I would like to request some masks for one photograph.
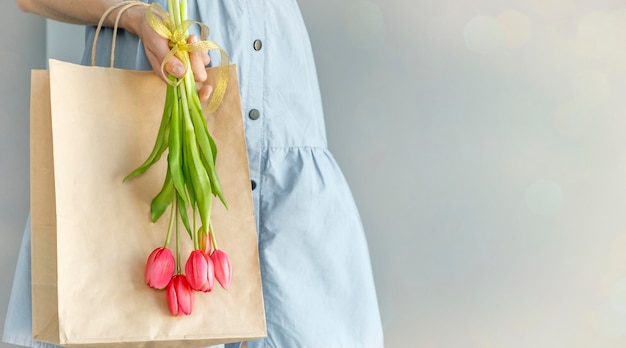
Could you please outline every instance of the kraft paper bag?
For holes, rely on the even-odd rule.
[[[166,172],[166,155],[144,175],[123,183],[121,179],[145,160],[154,144],[164,105],[165,85],[154,73],[85,66],[50,60],[49,71],[33,71],[31,105],[31,178],[33,339],[70,347],[203,347],[215,344],[256,339],[266,336],[256,231],[238,86],[235,66],[230,67],[231,76],[222,105],[214,114],[206,115],[208,127],[218,147],[217,169],[229,208],[228,212],[216,199],[211,219],[221,247],[231,258],[233,273],[229,291],[216,285],[211,293],[197,293],[192,315],[173,318],[168,309],[165,291],[151,289],[144,282],[145,263],[150,252],[164,243],[169,211],[156,223],[150,222],[149,203],[161,188]],[[181,261],[183,265],[193,247],[181,223]],[[209,68],[209,82],[215,85],[219,68]]]

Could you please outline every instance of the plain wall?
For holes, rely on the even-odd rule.
[[[329,145],[349,181],[366,228],[388,347],[485,348],[626,347],[626,120],[626,7],[613,0],[449,0],[427,1],[397,0],[302,0],[300,4],[313,44],[326,116]],[[0,210],[2,273],[0,315],[2,323],[28,203],[28,70],[44,66],[44,21],[18,13],[12,2],[2,2],[0,16],[4,29],[22,36],[1,36],[4,76],[1,95],[0,168],[2,172]],[[78,60],[83,31],[49,22],[47,53]]]

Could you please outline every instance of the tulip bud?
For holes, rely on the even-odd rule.
[[[231,264],[228,255],[224,251],[220,250],[215,250],[210,257],[213,262],[215,270],[215,278],[220,284],[224,289],[228,289],[230,285],[231,281],[231,272],[232,274]]]
[[[145,281],[148,286],[155,289],[163,289],[167,286],[175,272],[175,260],[173,254],[168,248],[160,247],[152,251],[147,261],[145,272]]]
[[[186,277],[189,284],[195,291],[209,292],[212,290],[214,281],[214,266],[212,261],[207,254],[200,250],[193,250],[186,263],[185,270]]]
[[[195,298],[195,292],[193,291],[184,275],[177,274],[171,278],[171,280],[166,289],[168,305],[171,313],[174,316],[182,316],[191,314]]]

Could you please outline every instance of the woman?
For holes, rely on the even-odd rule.
[[[211,25],[212,40],[221,45],[230,55],[238,70],[255,209],[268,332],[267,338],[247,343],[248,347],[314,348],[383,347],[383,338],[368,251],[359,216],[348,187],[335,161],[327,148],[321,100],[309,39],[295,0],[189,0],[189,17]],[[123,14],[121,20],[122,31],[117,37],[116,66],[121,68],[151,70],[159,74],[161,62],[169,50],[166,40],[157,35],[147,23],[144,9],[135,6]],[[85,54],[82,62],[90,65],[90,51],[94,34],[94,25],[105,11],[120,0],[83,0],[76,2],[61,0],[17,0],[20,9],[58,20],[87,25]],[[32,342],[30,338],[29,259],[29,234],[26,233],[15,279],[4,335],[6,342],[31,346],[51,346]],[[108,65],[112,30],[107,30],[99,39],[97,65]],[[208,53],[194,55],[192,67],[198,80],[204,80],[203,68],[209,61]],[[166,71],[176,76],[182,76],[184,69],[180,61],[172,60],[166,64]],[[200,97],[209,98],[210,86],[200,88]],[[117,12],[112,12],[106,23],[110,26]],[[165,1],[156,1],[165,8]]]

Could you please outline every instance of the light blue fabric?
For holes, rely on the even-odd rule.
[[[271,347],[288,348],[340,348],[383,347],[383,336],[367,245],[359,216],[350,191],[338,166],[327,148],[322,106],[311,46],[296,0],[239,0],[225,1],[189,0],[190,18],[196,18],[211,26],[211,39],[227,50],[238,69],[251,178],[256,184],[253,195],[257,221],[259,247],[268,332],[268,338],[247,343],[249,348]],[[13,321],[5,327],[5,339],[15,343],[28,342],[21,338],[30,332],[30,305],[19,304],[18,294],[29,292],[27,262],[19,262],[7,321]],[[150,69],[141,44],[136,37],[125,32],[118,36],[116,66],[129,69]],[[111,31],[107,29],[99,39],[97,65],[108,65]],[[86,47],[91,48],[94,28],[87,28]],[[255,121],[246,116],[251,109],[259,109],[261,116]],[[253,48],[253,41],[262,40],[262,48],[258,51]],[[28,259],[29,249],[23,249],[19,260]],[[82,61],[88,65],[91,57],[87,53]],[[216,62],[220,55],[211,53]],[[159,2],[165,9],[165,1]]]
[[[25,346],[41,348],[51,348],[57,346],[41,342],[32,341],[31,303],[30,270],[30,216],[27,221],[21,245],[8,308],[2,340],[5,342]]]

